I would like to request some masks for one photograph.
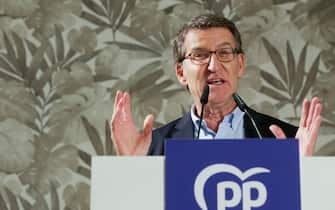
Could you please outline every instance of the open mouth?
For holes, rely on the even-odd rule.
[[[207,80],[207,84],[210,85],[220,85],[226,82],[222,79],[209,79],[211,80]]]

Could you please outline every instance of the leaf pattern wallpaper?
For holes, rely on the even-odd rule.
[[[176,80],[172,55],[171,41],[180,26],[194,16],[205,13],[222,14],[235,22],[242,34],[244,48],[247,55],[246,74],[239,84],[239,92],[253,108],[297,125],[303,98],[318,95],[324,105],[324,119],[317,145],[317,155],[335,155],[335,2],[323,0],[203,0],[53,0],[0,0],[0,209],[79,210],[89,209],[91,157],[97,155],[115,155],[110,138],[109,122],[113,109],[114,97],[117,89],[130,92],[132,99],[132,107],[138,127],[149,112],[156,117],[155,128],[189,111],[192,100],[189,94]]]

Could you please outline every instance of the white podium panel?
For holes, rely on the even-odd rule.
[[[164,157],[100,157],[98,156],[93,158],[92,165],[91,196],[91,210],[131,210],[135,209],[156,210],[164,210]],[[301,192],[302,210],[335,210],[335,157],[307,157],[301,159]]]
[[[97,157],[93,157],[92,164],[91,189],[91,210],[132,210],[136,209],[151,210],[164,210],[164,161],[163,157],[115,157],[99,156]]]
[[[306,157],[302,158],[301,165],[301,192],[302,206],[302,210],[335,210],[335,157]]]

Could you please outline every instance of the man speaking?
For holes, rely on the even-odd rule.
[[[113,141],[118,155],[164,155],[164,140],[171,138],[182,138],[217,139],[227,138],[231,139],[273,137],[279,138],[294,137],[299,140],[299,150],[301,155],[312,155],[322,119],[321,114],[322,107],[316,96],[310,101],[306,99],[303,102],[299,128],[251,109],[244,104],[236,94],[238,83],[245,72],[245,63],[246,57],[243,51],[240,34],[234,23],[224,17],[211,14],[196,16],[189,22],[184,25],[178,33],[173,43],[175,66],[175,73],[180,83],[188,89],[193,99],[193,104],[188,113],[173,121],[159,128],[152,130],[154,119],[153,115],[148,115],[144,121],[143,130],[138,131],[132,118],[129,93],[117,91],[114,106],[114,111],[111,121],[111,137]],[[201,98],[205,94],[205,103]]]

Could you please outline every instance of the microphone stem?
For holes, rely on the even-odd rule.
[[[253,125],[253,126],[255,129],[260,140],[261,138],[262,140],[262,136],[257,126],[256,125],[256,124],[253,118],[247,110],[246,108],[245,110],[244,110],[246,114],[247,114]]]
[[[200,119],[198,130],[197,137],[198,140],[200,135],[201,126],[203,119],[203,112],[205,104],[202,104],[201,108]]]
[[[248,108],[247,106],[241,97],[236,93],[235,93],[232,95],[234,100],[237,104],[238,106],[241,110],[241,111],[245,112],[251,121],[253,126],[255,129],[259,138],[259,139],[263,139],[262,138],[261,134],[253,118],[249,112],[248,113]]]

